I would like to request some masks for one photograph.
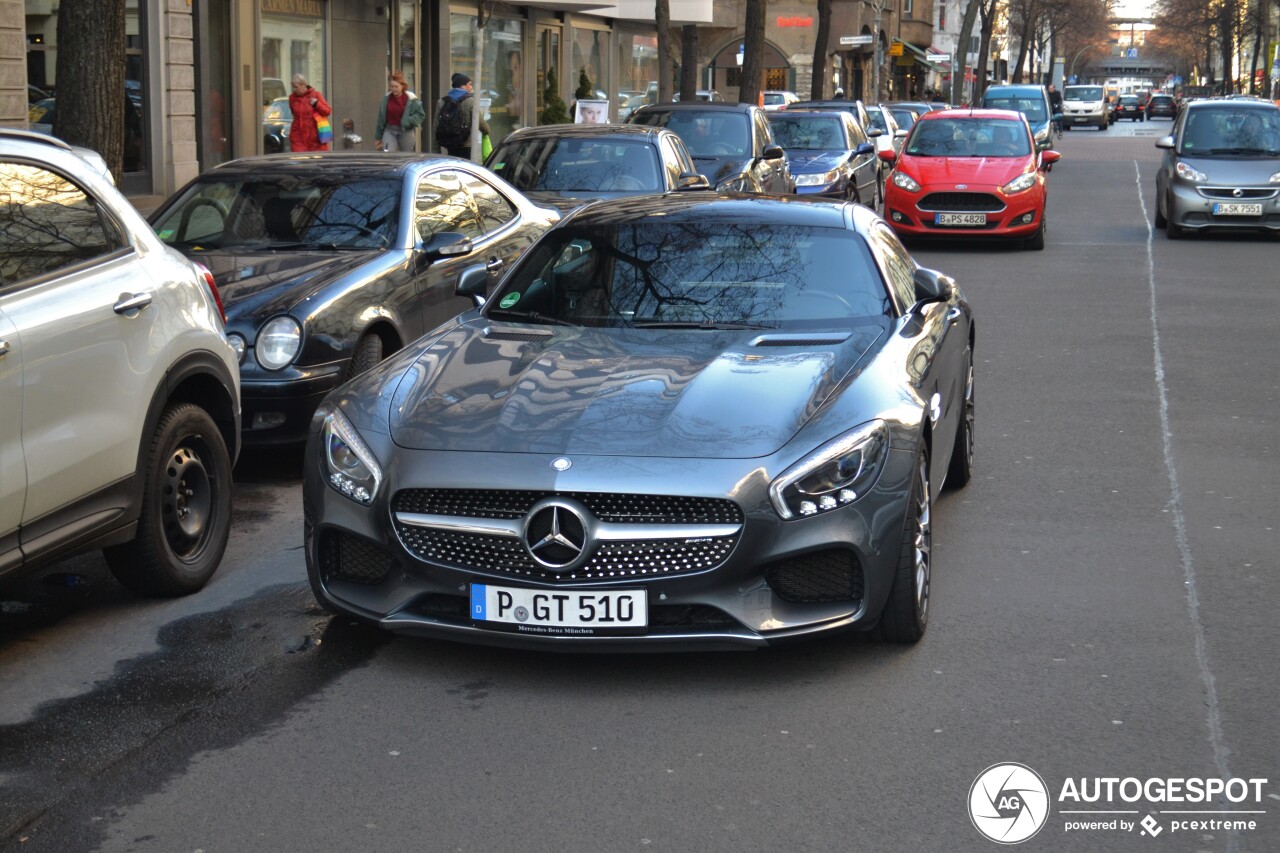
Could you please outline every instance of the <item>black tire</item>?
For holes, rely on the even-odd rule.
[[[122,585],[142,595],[170,597],[190,594],[202,588],[214,573],[224,553],[230,532],[232,480],[230,457],[221,433],[208,413],[195,404],[185,403],[172,406],[162,414],[153,434],[145,463],[141,511],[134,541],[103,549],[109,568]]]
[[[367,371],[382,361],[384,356],[383,342],[380,336],[376,334],[368,334],[359,340],[343,380],[348,380]]]
[[[1155,203],[1154,220],[1154,227],[1157,229],[1161,229],[1167,227],[1167,222],[1166,218],[1160,209],[1159,199],[1157,199]]]
[[[961,489],[971,480],[974,468],[975,388],[973,356],[972,349],[966,348],[966,367],[964,401],[964,406],[958,426],[948,471],[946,484],[952,488]]]
[[[912,475],[912,482],[900,550],[899,564],[895,573],[893,585],[877,626],[878,638],[895,643],[916,643],[927,630],[932,543],[931,532],[931,491],[928,478],[928,455],[922,448],[917,456]]]

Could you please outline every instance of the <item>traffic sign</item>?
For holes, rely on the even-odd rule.
[[[841,36],[839,40],[840,45],[845,46],[871,45],[874,41],[874,35],[869,33],[860,35],[846,36]]]
[[[951,58],[951,54],[947,53],[935,53],[931,52],[926,54],[926,61],[933,63],[942,63],[949,62]]]
[[[904,55],[904,43],[899,41],[893,41],[889,46],[888,55],[897,57]]]

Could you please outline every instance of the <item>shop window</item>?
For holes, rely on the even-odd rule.
[[[477,75],[475,65],[476,26],[474,16],[454,13],[450,17],[450,46],[451,60],[449,72],[461,71],[472,78],[476,103],[490,127],[491,142],[495,146],[513,130],[525,125],[525,76],[523,50],[524,22],[519,20],[493,19],[486,26],[481,67]]]

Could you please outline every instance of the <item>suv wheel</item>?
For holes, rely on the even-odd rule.
[[[156,596],[175,596],[193,593],[205,585],[216,569],[227,545],[231,518],[231,461],[225,442],[209,414],[195,404],[185,403],[172,406],[163,413],[153,434],[145,466],[141,512],[134,541],[104,550],[110,570],[123,585],[140,594]]]

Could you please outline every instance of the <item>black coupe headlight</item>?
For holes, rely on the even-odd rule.
[[[372,452],[346,417],[336,409],[330,409],[325,413],[321,433],[321,443],[326,469],[326,479],[330,486],[345,497],[364,505],[371,505],[383,478],[381,468]]]
[[[867,493],[875,484],[887,458],[890,444],[888,429],[884,421],[876,420],[859,426],[819,448],[789,468],[771,483],[769,491],[772,504],[781,518],[786,519],[816,515],[854,502]]]

